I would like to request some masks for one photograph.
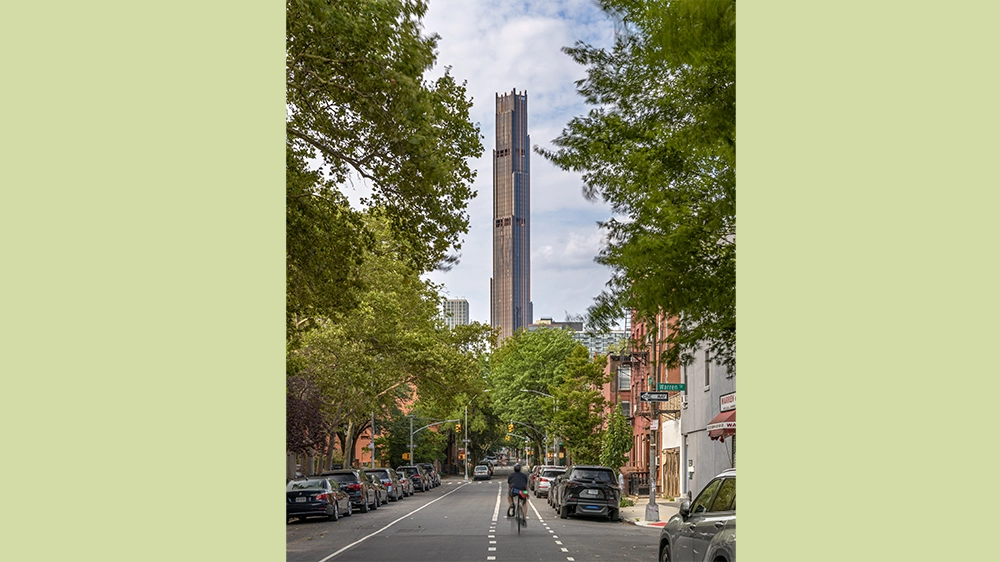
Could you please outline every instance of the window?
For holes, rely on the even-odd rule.
[[[630,401],[622,401],[621,403],[621,407],[623,415],[627,417],[631,417],[631,406]]]
[[[711,364],[710,359],[710,355],[708,350],[706,350],[704,356],[704,386],[705,390],[709,390],[710,386],[710,368]]]
[[[721,484],[722,479],[715,479],[706,486],[698,496],[691,507],[691,513],[695,514],[707,511],[710,504]]]
[[[726,478],[721,485],[709,511],[715,512],[735,509],[733,505],[735,501],[736,489],[736,482],[735,478]]]

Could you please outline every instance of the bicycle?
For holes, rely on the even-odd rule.
[[[522,526],[526,526],[526,517],[524,511],[527,501],[526,497],[522,494],[526,492],[520,491],[517,500],[515,503],[515,518],[517,525],[517,530],[519,535]]]

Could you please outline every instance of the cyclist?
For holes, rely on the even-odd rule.
[[[523,508],[524,497],[521,494],[527,490],[528,477],[523,471],[520,463],[514,465],[514,472],[508,478],[508,506],[507,517],[514,517],[514,508],[513,499],[516,494],[521,499]]]

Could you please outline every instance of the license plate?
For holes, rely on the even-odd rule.
[[[590,505],[586,505],[585,504],[584,509],[597,510],[601,509],[600,506]]]
[[[295,498],[295,501],[300,503],[304,503],[308,500],[307,499],[306,497],[300,497],[302,496]]]
[[[581,492],[581,496],[596,497],[598,496],[598,490],[592,489],[586,489]]]

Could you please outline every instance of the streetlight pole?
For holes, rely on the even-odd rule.
[[[552,395],[543,392],[527,389],[520,389],[521,392],[526,392],[533,393],[548,397],[553,399],[553,404],[554,418],[557,411],[556,397]],[[552,462],[556,464],[556,457],[558,453],[558,449],[556,441],[558,437],[553,433],[553,441],[552,443],[553,447]]]
[[[468,457],[469,453],[468,446],[469,441],[468,436],[468,403],[465,406],[465,414],[464,437],[463,441],[465,453],[464,458],[464,481],[468,483]]]
[[[413,436],[415,433],[427,428],[445,423],[455,422],[459,422],[459,419],[452,419],[435,422],[421,427],[415,430],[412,429],[413,417],[414,416],[410,415],[410,425],[411,429],[410,434],[410,460],[411,464],[415,464],[415,460],[413,456]]]

